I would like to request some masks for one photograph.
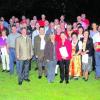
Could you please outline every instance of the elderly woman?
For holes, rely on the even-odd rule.
[[[47,64],[48,69],[47,70],[47,76],[48,82],[52,83],[54,80],[55,74],[56,60],[56,51],[55,46],[56,48],[55,36],[52,32],[50,35],[50,38],[46,44],[44,52],[45,57]]]
[[[72,38],[72,58],[70,62],[70,64],[69,73],[70,77],[74,78],[75,80],[79,80],[78,79],[81,75],[82,71],[81,73],[81,56],[82,46],[82,42],[78,40],[78,34],[75,32],[73,32],[71,36]]]

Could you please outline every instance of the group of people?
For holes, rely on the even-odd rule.
[[[2,72],[10,72],[11,76],[14,72],[14,66],[16,62],[16,72],[18,76],[18,85],[22,85],[23,81],[25,81],[30,82],[29,75],[29,70],[31,70],[31,63],[33,59],[36,61],[37,65],[38,74],[38,78],[41,79],[44,72],[44,75],[47,79],[49,83],[50,83],[54,82],[55,76],[58,72],[58,67],[60,70],[60,83],[66,82],[64,83],[68,84],[70,79],[74,78],[73,79],[77,80],[81,77],[86,81],[88,81],[89,75],[93,69],[94,66],[95,70],[95,77],[96,79],[100,79],[100,26],[95,23],[90,24],[90,20],[86,18],[86,14],[82,14],[76,18],[76,22],[70,23],[65,21],[65,16],[63,15],[58,19],[54,19],[54,21],[50,22],[46,19],[46,17],[43,13],[40,20],[39,21],[35,15],[31,20],[29,19],[24,16],[23,15],[20,21],[17,17],[13,16],[10,18],[9,22],[5,21],[4,17],[0,17],[0,52],[2,64]]]

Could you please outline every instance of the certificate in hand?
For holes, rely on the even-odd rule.
[[[68,52],[66,48],[67,47],[61,47],[59,50],[62,57],[68,57]]]
[[[82,62],[84,63],[88,63],[88,54],[84,54],[83,56],[82,54]]]

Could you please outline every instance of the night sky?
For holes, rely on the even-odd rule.
[[[55,18],[59,18],[61,14],[64,14],[65,15],[67,20],[71,21],[75,20],[76,16],[80,15],[82,13],[86,13],[88,18],[93,22],[96,21],[94,22],[100,23],[100,12],[99,14],[100,9],[99,4],[99,0],[92,0],[94,1],[90,0],[0,0],[0,16],[4,16],[7,19],[14,15],[20,18],[23,14],[24,15],[30,18],[34,15],[36,15],[39,19],[40,17],[40,16],[43,12],[47,17],[47,19],[51,20]]]

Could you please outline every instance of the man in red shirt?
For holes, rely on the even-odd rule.
[[[41,20],[38,20],[38,22],[40,26],[44,27],[45,25],[46,16],[43,14],[41,16]]]

